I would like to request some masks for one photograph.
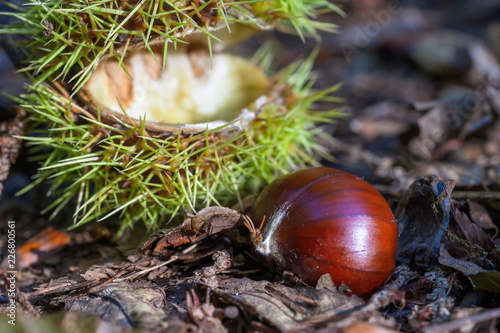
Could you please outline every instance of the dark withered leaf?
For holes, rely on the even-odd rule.
[[[245,278],[240,279],[230,278],[219,281],[218,287],[214,289],[213,293],[232,304],[238,305],[248,313],[258,316],[280,331],[305,330],[310,329],[316,325],[323,324],[339,319],[365,304],[362,299],[356,296],[348,296],[338,291],[332,283],[328,284],[324,281],[316,288],[308,286],[293,288],[287,287],[280,283],[272,283],[265,281],[255,281]]]
[[[500,292],[500,272],[493,270],[486,271],[482,271],[475,274],[469,275],[468,277],[471,281],[477,290],[483,290],[498,293]]]
[[[439,263],[442,265],[453,268],[467,276],[476,290],[483,290],[497,293],[500,292],[500,272],[493,270],[485,270],[475,263],[465,260],[452,257],[443,245],[440,252]]]
[[[453,182],[449,181],[443,181],[435,176],[428,176],[415,181],[405,193],[402,198],[395,212],[395,214],[400,230],[400,236],[397,257],[398,262],[403,263],[411,267],[415,267],[428,268],[435,264],[439,255],[439,251],[445,231],[449,227],[450,219],[451,200],[449,194],[452,188]]]
[[[105,321],[123,328],[140,328],[141,330],[167,328],[167,315],[163,308],[165,305],[165,296],[160,288],[152,288],[147,284],[120,282],[114,282],[101,291],[95,294],[87,294],[69,298],[66,302],[65,310],[73,312],[82,312],[95,315]]]
[[[152,236],[143,244],[140,247],[138,251],[145,254],[158,255],[167,248],[193,242],[203,237],[218,233],[224,230],[232,228],[240,221],[241,213],[231,209],[224,207],[213,206],[202,209],[195,215],[188,213],[186,218],[182,224],[167,231],[163,231]]]
[[[486,232],[479,226],[471,222],[467,215],[458,209],[453,207],[451,211],[453,216],[452,223],[450,226],[450,230],[458,237],[467,241],[469,247],[478,247],[484,251],[488,252],[495,247],[495,245]]]
[[[192,322],[194,322],[198,327],[198,332],[203,332],[224,333],[228,332],[222,323],[221,318],[224,316],[222,311],[214,306],[213,304],[206,302],[203,305],[198,297],[194,289],[190,290],[192,291],[186,293],[186,304],[187,312]]]
[[[453,268],[456,270],[461,272],[468,276],[469,275],[474,275],[484,270],[481,267],[474,263],[463,259],[454,258],[448,251],[445,246],[442,246],[440,251],[439,262],[442,265]]]
[[[104,266],[94,266],[96,267],[92,267],[82,274],[81,275],[85,280],[90,281],[96,281],[105,280],[116,275],[116,272],[111,269]]]
[[[493,222],[486,208],[482,205],[474,201],[468,201],[469,214],[472,221],[479,226],[486,232],[490,235],[493,240],[498,233],[498,228]]]

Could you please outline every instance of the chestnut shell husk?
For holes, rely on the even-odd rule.
[[[262,186],[285,170],[317,163],[314,157],[324,153],[324,148],[316,142],[317,135],[329,137],[315,124],[329,122],[339,114],[335,110],[328,112],[311,110],[313,104],[335,91],[337,87],[311,93],[304,75],[312,67],[313,57],[304,61],[295,63],[272,78],[269,91],[242,110],[253,115],[245,122],[228,122],[211,128],[209,123],[202,127],[153,123],[143,119],[133,119],[124,114],[110,113],[83,103],[77,94],[71,101],[62,85],[49,86],[45,84],[33,87],[31,93],[24,96],[24,107],[33,122],[32,135],[24,138],[37,152],[43,164],[35,181],[27,190],[37,184],[50,183],[47,193],[56,199],[47,208],[55,217],[68,205],[74,206],[73,222],[76,226],[113,217],[122,220],[122,230],[142,220],[151,231],[183,214],[183,209],[194,211],[213,205],[230,206],[239,203],[245,194],[258,192]]]
[[[33,5],[16,15],[22,23],[4,29],[13,33],[21,27],[31,37],[29,43],[21,45],[31,54],[26,70],[32,83],[19,101],[29,115],[31,132],[24,138],[36,159],[41,161],[40,171],[32,184],[19,193],[25,192],[40,184],[47,185],[46,194],[54,199],[44,211],[52,211],[52,217],[70,211],[74,226],[110,218],[121,220],[120,233],[140,220],[152,231],[179,217],[184,209],[194,211],[212,205],[231,205],[242,201],[244,194],[257,192],[268,182],[281,173],[315,163],[315,156],[326,152],[315,140],[318,135],[328,137],[315,125],[329,122],[339,114],[335,111],[316,112],[313,105],[336,90],[337,86],[311,93],[310,71],[314,57],[295,62],[269,79],[269,91],[233,112],[235,118],[191,124],[156,123],[144,116],[132,117],[125,110],[110,110],[90,97],[85,87],[100,64],[107,59],[115,59],[126,72],[127,57],[140,48],[157,60],[155,47],[159,46],[164,61],[170,51],[187,42],[194,44],[204,40],[209,53],[261,29],[284,25],[315,35],[316,29],[333,30],[335,26],[314,20],[318,8],[338,9],[325,0],[301,1],[267,1],[263,2],[229,1],[214,2],[182,1],[160,6],[154,1],[104,1],[89,6],[85,3],[68,0],[48,0],[42,6],[35,0],[30,0]],[[228,35],[224,30],[245,32]],[[239,31],[240,23],[251,28]],[[160,60],[157,65],[165,67],[165,62]]]

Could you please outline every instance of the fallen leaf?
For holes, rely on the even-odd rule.
[[[439,251],[443,237],[446,235],[445,230],[449,228],[450,218],[451,200],[449,196],[453,183],[440,180],[436,175],[417,179],[404,194],[395,212],[395,216],[397,220],[400,231],[400,235],[397,256],[398,262],[403,263],[411,267],[429,268],[435,264],[439,255]]]
[[[483,229],[487,233],[488,233],[493,240],[498,234],[498,228],[493,222],[486,208],[482,205],[474,201],[468,201],[469,213],[472,221]]]
[[[42,262],[49,257],[61,251],[71,240],[69,235],[65,231],[56,229],[49,226],[39,233],[26,241],[17,251],[17,255],[19,256],[19,268],[22,269]]]
[[[488,252],[492,250],[495,246],[495,245],[486,232],[477,225],[471,222],[467,215],[458,209],[453,207],[451,211],[453,217],[452,222],[450,225],[450,231],[456,236],[466,241],[469,244],[460,244],[464,249],[465,252],[470,251],[474,248],[482,252],[484,251]],[[467,245],[467,249],[465,248]]]
[[[324,325],[343,318],[365,304],[362,299],[356,296],[348,296],[338,291],[333,284],[323,281],[318,288],[307,286],[296,288],[287,287],[281,283],[273,283],[265,281],[254,281],[247,278],[238,279],[234,278],[219,280],[217,288],[213,289],[213,293],[231,304],[236,304],[247,312],[265,320],[278,330],[286,332],[293,331],[307,331],[319,325]]]
[[[453,268],[456,270],[461,272],[468,277],[473,286],[477,290],[482,290],[496,293],[500,293],[500,272],[493,270],[486,270],[474,263],[466,260],[454,258],[443,246],[440,252],[439,263],[442,265]]]
[[[167,231],[163,231],[152,236],[143,244],[140,247],[138,252],[151,255],[157,255],[167,248],[193,242],[199,239],[219,232],[223,230],[232,228],[241,220],[241,213],[231,209],[224,207],[213,206],[202,209],[198,213],[194,215],[187,213],[187,217],[182,224]]]

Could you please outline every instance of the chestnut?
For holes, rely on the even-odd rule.
[[[277,179],[264,188],[254,206],[252,220],[246,219],[245,224],[251,232],[251,237],[256,253],[269,263],[290,271],[306,283],[314,284],[322,274],[329,273],[336,284],[344,283],[349,286],[353,293],[362,296],[368,295],[388,279],[394,270],[398,238],[398,229],[396,221],[386,201],[378,191],[362,179],[346,172],[327,167],[317,167],[297,171]]]

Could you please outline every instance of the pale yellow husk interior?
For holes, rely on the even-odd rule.
[[[261,69],[254,64],[238,56],[218,52],[211,57],[205,49],[187,52],[169,50],[165,68],[160,67],[163,61],[160,51],[155,58],[147,51],[135,51],[125,58],[123,64],[127,70],[128,74],[122,68],[117,60],[109,59],[101,62],[84,88],[86,93],[99,108],[123,114],[123,110],[131,118],[168,124],[195,124],[220,120],[229,121],[235,118],[241,111],[269,90],[269,81]]]

